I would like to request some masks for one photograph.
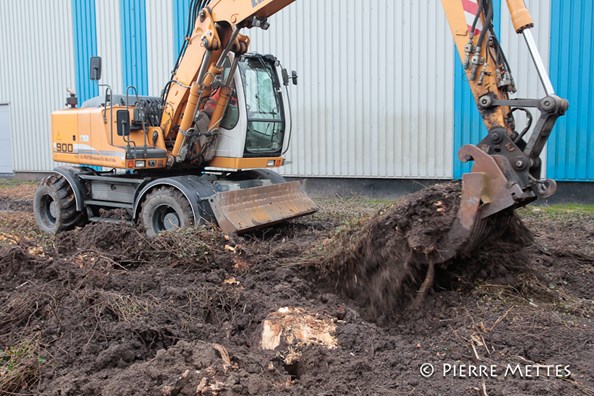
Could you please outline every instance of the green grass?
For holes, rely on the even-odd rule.
[[[0,178],[0,188],[14,187],[18,186],[27,185],[37,185],[38,181],[25,180],[13,179],[4,179]]]
[[[579,213],[589,215],[594,215],[594,205],[582,204],[559,204],[555,205],[545,205],[537,206],[535,207],[544,210],[547,214],[554,215],[560,215],[570,213]]]
[[[34,386],[39,382],[41,366],[47,362],[46,356],[41,355],[40,346],[35,338],[30,340],[24,340],[13,346],[0,351],[0,394],[24,394],[20,392],[33,390]]]
[[[520,214],[529,218],[543,218],[553,220],[586,219],[585,220],[593,219],[594,215],[594,205],[582,204],[557,204],[555,205],[530,205],[519,210]]]

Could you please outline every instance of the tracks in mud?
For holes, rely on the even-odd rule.
[[[28,199],[21,199],[4,196],[0,196],[0,212],[33,212],[33,205],[32,200]]]

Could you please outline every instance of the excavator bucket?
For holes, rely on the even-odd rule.
[[[491,221],[490,217],[515,206],[514,196],[522,193],[517,185],[509,183],[494,158],[474,145],[466,145],[459,150],[459,158],[464,162],[474,160],[473,172],[463,175],[461,200],[456,219],[448,233],[442,241],[440,248],[440,261],[448,260],[456,255],[473,249],[489,231],[493,227],[497,227],[496,221]]]
[[[209,199],[211,207],[220,228],[226,233],[239,232],[244,232],[275,224],[316,212],[320,208],[309,198],[304,189],[304,182],[300,181],[291,182],[231,191],[219,193]]]

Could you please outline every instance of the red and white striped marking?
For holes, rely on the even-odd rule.
[[[478,0],[461,0],[463,7],[468,27],[469,32],[471,31],[472,27],[475,17],[479,10]],[[474,34],[479,35],[483,28],[482,21],[479,17],[475,30]]]

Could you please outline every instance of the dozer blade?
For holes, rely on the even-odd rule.
[[[474,159],[474,165],[471,173],[463,174],[461,200],[456,219],[447,235],[442,241],[439,260],[447,260],[461,253],[471,250],[481,242],[484,236],[488,234],[492,227],[498,227],[497,220],[493,215],[514,207],[516,203],[513,197],[522,193],[517,185],[509,183],[494,158],[477,147],[472,145],[466,145],[460,149],[459,156],[463,163]]]
[[[219,193],[209,199],[212,209],[220,228],[226,233],[239,232],[244,232],[275,224],[316,212],[320,208],[307,195],[304,189],[304,183],[300,181],[291,182],[231,191]]]

